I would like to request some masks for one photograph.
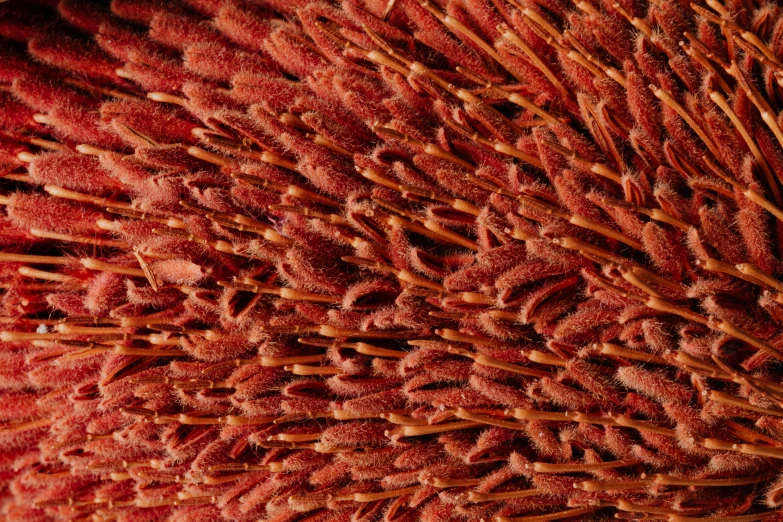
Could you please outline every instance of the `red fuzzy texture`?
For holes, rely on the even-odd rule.
[[[783,9],[760,2],[493,0],[296,0],[10,0],[0,4],[0,338],[0,519],[11,521],[270,521],[691,520],[780,521],[783,502],[783,197],[783,65]]]

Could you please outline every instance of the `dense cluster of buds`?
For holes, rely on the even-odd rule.
[[[741,522],[783,519],[783,271],[783,7],[755,0],[189,0],[10,0],[0,6],[0,517],[9,521],[427,521],[639,520]]]

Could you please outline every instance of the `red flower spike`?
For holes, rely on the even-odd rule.
[[[115,0],[103,7],[79,0],[3,5],[0,26],[0,201],[7,215],[0,221],[1,397],[0,513],[7,520],[451,521],[571,519],[776,520],[779,503],[783,283],[780,272],[782,131],[779,119],[783,23],[778,9],[753,3],[523,2],[498,0],[436,3],[401,0],[339,3]]]

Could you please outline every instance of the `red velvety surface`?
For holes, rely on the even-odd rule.
[[[781,246],[783,138],[778,116],[783,98],[783,14],[778,6],[748,0],[692,5],[687,2],[515,0],[397,1],[79,0],[28,2],[13,0],[0,4],[0,301],[0,512],[5,521],[245,521],[711,520],[724,522],[781,519],[783,294]]]

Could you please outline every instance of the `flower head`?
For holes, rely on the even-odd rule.
[[[0,333],[0,507],[5,520],[445,521],[594,519],[751,521],[781,519],[783,448],[783,251],[783,178],[783,15],[779,6],[750,1],[436,0],[114,0],[109,4],[87,0],[10,1],[0,5],[0,302],[4,332]]]

